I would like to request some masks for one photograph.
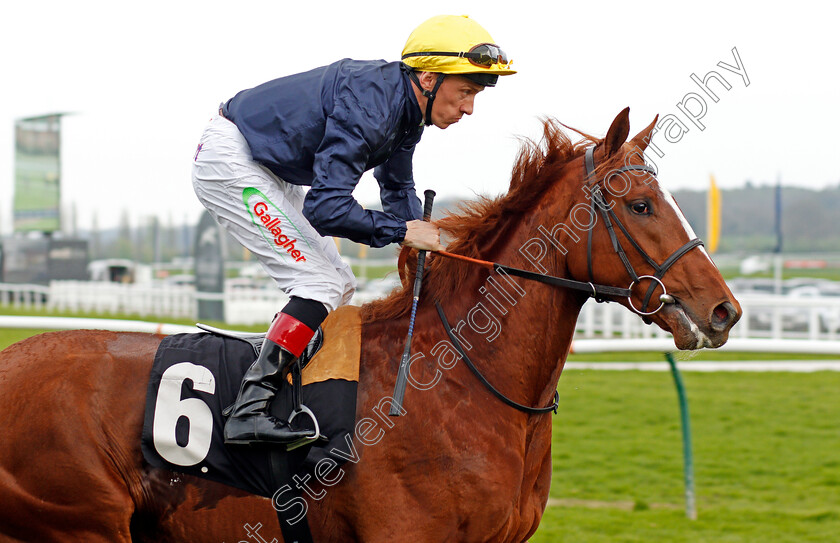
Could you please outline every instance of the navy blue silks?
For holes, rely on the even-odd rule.
[[[274,80],[238,93],[223,106],[224,115],[236,125],[250,146],[253,158],[288,183],[311,186],[304,203],[304,215],[320,234],[345,238],[374,247],[402,241],[406,230],[405,222],[422,218],[421,204],[415,192],[412,170],[413,152],[423,133],[422,116],[407,73],[408,68],[400,62],[344,60],[323,67]],[[383,211],[365,210],[353,197],[352,193],[364,172],[372,168],[379,184]]]

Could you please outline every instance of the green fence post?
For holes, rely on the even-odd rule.
[[[694,472],[689,410],[683,382],[672,353],[668,352],[665,356],[670,366],[671,372],[676,386],[679,402],[681,418],[684,464],[686,514],[689,519],[696,520],[697,516],[695,497]]]

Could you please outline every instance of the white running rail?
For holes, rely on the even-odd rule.
[[[125,314],[159,318],[196,318],[198,298],[223,298],[225,302],[226,322],[232,325],[267,324],[288,299],[284,293],[272,288],[228,288],[222,296],[197,293],[193,286],[128,284],[82,281],[53,281],[49,287],[36,285],[0,284],[0,305],[71,312],[89,312],[107,314]],[[840,296],[795,297],[772,295],[736,294],[743,310],[743,316],[731,333],[732,338],[789,339],[820,341],[834,341],[840,339]],[[599,304],[589,300],[583,307],[578,320],[576,338],[581,339],[636,339],[663,339],[670,336],[656,326],[646,326],[637,315],[616,304],[609,303]],[[352,302],[359,305],[383,295],[380,291],[358,290]]]

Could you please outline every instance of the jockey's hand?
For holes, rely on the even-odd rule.
[[[440,231],[433,223],[419,220],[407,221],[407,230],[402,245],[422,250],[436,251],[445,249],[440,240]]]

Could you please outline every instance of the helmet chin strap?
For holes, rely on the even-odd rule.
[[[432,107],[436,94],[445,78],[446,74],[438,73],[438,77],[436,83],[431,91],[425,90],[422,86],[416,72],[412,70],[408,72],[412,81],[421,92],[423,96],[427,98],[427,104],[424,118],[425,126],[430,126],[432,123]]]

